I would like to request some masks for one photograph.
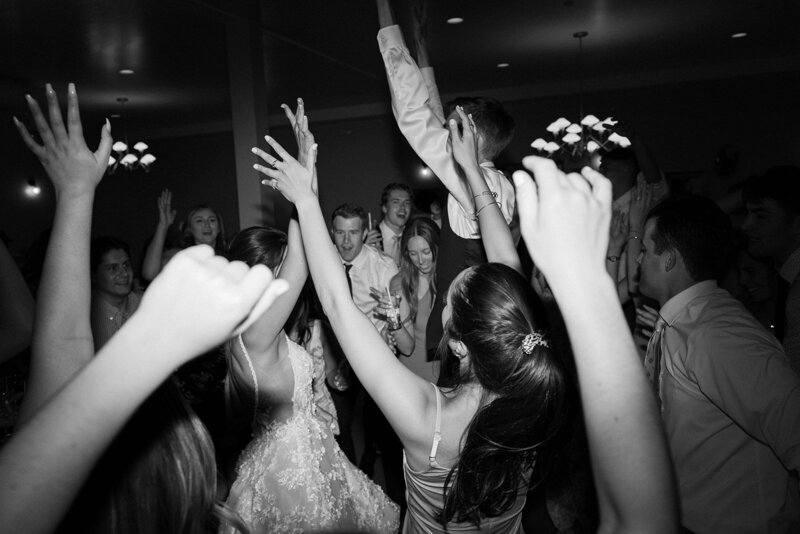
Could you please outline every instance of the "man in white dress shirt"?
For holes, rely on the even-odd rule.
[[[376,229],[371,229],[366,240],[366,244],[375,246],[393,259],[399,268],[400,262],[402,233],[411,214],[413,203],[413,190],[407,185],[396,181],[387,185],[384,189],[381,196],[381,205],[382,217]]]
[[[800,467],[800,378],[792,370],[777,340],[728,292],[718,287],[716,280],[730,261],[731,226],[727,217],[712,200],[702,197],[672,197],[653,208],[647,219],[640,258],[640,291],[660,303],[659,315],[644,363],[661,403],[664,426],[672,454],[679,487],[683,525],[694,533],[781,533],[800,532],[800,499],[796,475]]]
[[[373,323],[379,331],[385,326],[385,322],[374,314],[379,303],[371,296],[371,288],[382,289],[387,287],[392,278],[398,271],[393,259],[371,246],[364,246],[364,239],[368,233],[366,215],[363,208],[354,204],[343,204],[335,209],[332,215],[331,233],[351,285],[351,292],[355,304]]]

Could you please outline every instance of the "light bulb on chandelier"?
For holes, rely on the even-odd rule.
[[[553,137],[549,141],[541,137],[536,139],[530,145],[537,151],[538,155],[547,157],[560,163],[562,167],[577,168],[588,162],[594,154],[601,150],[608,150],[618,147],[630,147],[630,140],[613,131],[613,126],[618,123],[611,116],[601,120],[593,114],[584,115],[583,104],[583,84],[582,41],[584,37],[589,36],[587,31],[573,33],[573,37],[579,40],[580,98],[580,114],[581,118],[579,122],[573,122],[563,117],[557,119],[548,125],[546,129]]]
[[[108,174],[113,174],[120,165],[127,171],[132,171],[139,169],[149,172],[151,165],[155,162],[156,158],[153,154],[148,152],[149,146],[145,143],[140,141],[133,145],[131,150],[127,142],[127,129],[125,119],[125,103],[129,100],[125,97],[120,97],[116,99],[120,104],[122,108],[121,116],[123,123],[123,132],[126,142],[120,141],[116,141],[112,146],[113,155],[109,156],[109,161],[107,169]]]

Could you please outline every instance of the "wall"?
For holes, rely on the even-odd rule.
[[[800,93],[800,72],[791,72],[734,79],[705,81],[589,93],[585,97],[585,109],[601,117],[611,115],[629,120],[648,142],[665,172],[676,174],[701,172],[711,167],[716,149],[729,142],[740,147],[743,173],[758,172],[775,163],[798,163],[800,151],[800,109],[796,104],[796,95]],[[150,174],[119,173],[105,178],[97,193],[94,234],[110,233],[128,240],[137,254],[157,223],[156,199],[161,189],[170,187],[180,218],[192,204],[205,202],[219,209],[226,223],[229,237],[238,229],[233,226],[238,217],[231,133],[220,133],[151,141],[158,160]],[[392,181],[406,181],[419,190],[436,188],[436,181],[418,178],[420,163],[397,130],[391,115],[386,115],[313,124],[314,110],[312,101],[308,107],[319,146],[320,196],[326,218],[337,205],[346,201],[358,202],[378,218],[381,187]],[[34,176],[42,186],[47,181],[34,158],[19,141],[2,160],[0,188],[0,229],[12,238],[21,249],[52,221],[52,191],[45,186],[42,196],[34,202],[21,196],[25,178]],[[529,142],[546,133],[545,126],[560,115],[577,120],[578,95],[566,95],[505,102],[517,122],[517,136],[498,162],[509,169],[518,165],[522,157],[530,153]],[[294,144],[287,127],[273,124],[272,135],[293,152]]]

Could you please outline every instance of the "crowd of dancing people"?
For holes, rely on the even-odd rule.
[[[95,190],[105,173],[113,136],[110,123],[103,124],[96,152],[87,147],[75,85],[69,84],[64,116],[56,92],[48,83],[45,109],[26,94],[34,131],[14,117],[23,142],[40,161],[56,192],[55,215],[34,300],[7,249],[0,245],[0,363],[29,348],[30,365],[15,430],[0,450],[0,532],[184,532],[188,533],[359,532],[371,533],[518,532],[790,533],[800,531],[800,167],[776,166],[716,194],[703,181],[672,192],[644,140],[623,121],[614,126],[632,145],[603,154],[599,167],[566,172],[551,160],[529,155],[509,178],[492,163],[514,134],[514,119],[492,98],[461,98],[442,106],[425,45],[425,11],[412,16],[415,56],[411,55],[387,0],[376,0],[380,29],[378,37],[398,129],[447,190],[445,202],[419,208],[407,184],[388,183],[381,194],[379,220],[356,204],[342,204],[326,219],[317,196],[331,178],[317,172],[318,145],[303,100],[284,108],[296,145],[286,148],[270,137],[252,151],[261,181],[294,206],[286,231],[256,225],[228,237],[218,211],[205,204],[190,209],[179,228],[180,240],[169,241],[177,215],[168,189],[156,200],[158,222],[137,277],[127,242],[113,236],[91,237]]]

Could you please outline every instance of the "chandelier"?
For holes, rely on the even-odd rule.
[[[120,97],[116,99],[120,104],[122,109],[121,116],[123,123],[123,130],[125,141],[117,141],[112,146],[113,155],[110,155],[107,170],[108,174],[113,174],[120,165],[127,171],[133,171],[139,169],[149,172],[151,165],[155,162],[156,157],[147,151],[149,147],[146,143],[139,141],[129,148],[125,115],[125,103],[129,100],[125,97]]]
[[[589,34],[585,30],[572,34],[579,42],[579,71],[581,75],[579,80],[580,108],[579,116],[583,117],[577,122],[573,122],[563,117],[557,119],[549,124],[546,129],[550,134],[550,139],[538,138],[531,143],[531,147],[536,150],[537,154],[561,162],[563,167],[577,167],[588,162],[593,154],[601,150],[608,150],[618,147],[625,147],[630,146],[630,139],[613,132],[613,126],[618,123],[611,116],[602,120],[591,114],[584,115],[583,98],[584,94],[583,85],[582,40]]]

